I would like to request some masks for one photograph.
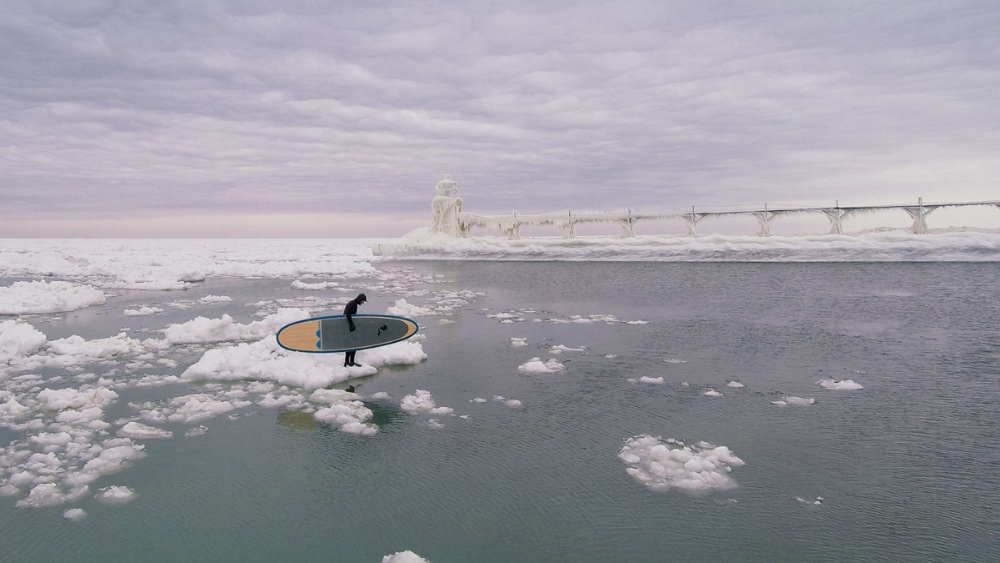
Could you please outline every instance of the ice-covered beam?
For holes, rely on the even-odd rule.
[[[914,221],[912,228],[912,232],[915,234],[925,234],[927,231],[926,217],[939,206],[923,206],[922,196],[918,200],[918,205],[915,207],[905,207],[903,208],[910,216]]]

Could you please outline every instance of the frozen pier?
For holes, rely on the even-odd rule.
[[[635,236],[635,223],[657,221],[682,221],[689,235],[696,236],[699,223],[706,219],[740,216],[754,217],[759,226],[759,236],[771,236],[771,221],[788,216],[814,214],[823,214],[830,221],[830,234],[842,234],[844,221],[855,216],[886,212],[904,212],[913,220],[912,233],[921,234],[927,231],[927,217],[935,210],[947,207],[991,206],[1000,209],[1000,200],[965,202],[925,203],[921,197],[913,204],[900,204],[869,206],[840,206],[838,202],[832,206],[802,207],[770,207],[766,204],[760,209],[714,211],[694,208],[689,211],[651,211],[632,209],[605,211],[586,211],[568,210],[537,214],[521,214],[516,211],[505,215],[481,215],[464,211],[454,182],[449,176],[436,184],[436,194],[432,201],[433,222],[432,229],[436,232],[459,237],[469,236],[475,228],[494,230],[507,237],[515,239],[520,237],[520,227],[550,227],[560,230],[565,238],[576,237],[576,226],[586,224],[615,224],[620,226],[624,237]]]

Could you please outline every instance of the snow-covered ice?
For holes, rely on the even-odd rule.
[[[713,489],[730,489],[738,486],[730,475],[733,469],[744,465],[744,461],[738,457],[726,446],[718,446],[704,441],[689,445],[672,438],[666,440],[648,435],[639,435],[627,439],[619,452],[619,457],[627,466],[626,472],[637,481],[653,491],[666,491],[674,488],[689,491],[703,491]]]
[[[542,361],[539,357],[534,357],[517,367],[519,372],[531,374],[546,374],[557,373],[565,370],[565,365],[554,359],[550,359],[546,361]]]

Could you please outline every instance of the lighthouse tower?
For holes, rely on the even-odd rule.
[[[459,221],[459,215],[462,211],[462,200],[458,197],[457,184],[448,175],[436,184],[436,194],[432,201],[432,223],[431,228],[432,232],[463,238],[466,234]]]

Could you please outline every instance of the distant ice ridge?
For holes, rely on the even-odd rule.
[[[283,240],[202,240],[148,239],[144,240],[56,239],[0,239],[0,278],[56,277],[101,288],[119,288],[157,290],[183,289],[211,277],[269,278],[274,279],[308,276],[322,277],[327,287],[333,287],[335,280],[376,275],[372,262],[382,259],[373,255],[371,248],[377,241],[360,239],[334,239],[300,240],[294,246]]]
[[[497,237],[458,238],[417,230],[396,241],[388,241],[373,247],[375,254],[413,259],[539,260],[590,261],[681,261],[816,262],[947,261],[1000,261],[1000,230],[985,232],[935,232],[918,235],[902,231],[876,232],[852,235],[754,236],[713,235],[693,237],[683,236],[639,236],[627,238],[597,237],[580,237],[569,239],[550,237],[525,238],[513,240]]]

